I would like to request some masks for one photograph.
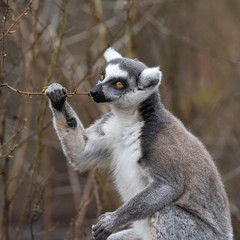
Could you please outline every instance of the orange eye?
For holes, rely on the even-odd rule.
[[[102,82],[104,79],[104,75],[100,75],[102,76],[100,78]]]
[[[118,88],[123,88],[124,86],[122,82],[117,82],[116,85]]]

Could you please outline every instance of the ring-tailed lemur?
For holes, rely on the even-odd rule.
[[[209,154],[200,141],[187,130],[180,121],[165,109],[160,100],[158,89],[161,79],[161,73],[158,67],[149,68],[140,61],[122,57],[118,52],[111,48],[106,51],[104,55],[108,63],[101,75],[97,85],[90,91],[95,102],[109,102],[112,111],[105,115],[86,130],[76,114],[65,99],[66,89],[59,84],[54,83],[47,88],[46,93],[50,100],[50,107],[53,113],[53,122],[64,152],[68,160],[76,169],[83,171],[99,167],[108,167],[112,170],[116,186],[123,200],[124,204],[114,212],[106,213],[99,217],[98,223],[92,229],[94,238],[98,240],[135,239],[160,239],[177,240],[181,239],[222,240],[232,239],[232,230],[228,202],[225,191],[218,172]],[[113,233],[119,228],[133,221],[133,229]]]

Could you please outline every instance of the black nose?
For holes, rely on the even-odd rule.
[[[98,93],[99,89],[99,87],[97,84],[90,92],[90,93],[92,97],[96,97]]]
[[[102,84],[99,84],[95,86],[90,92],[91,95],[94,101],[98,103],[101,102],[108,102],[110,101],[106,98],[104,92],[103,94]]]

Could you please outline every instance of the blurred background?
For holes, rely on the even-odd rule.
[[[163,77],[160,89],[162,101],[167,108],[183,121],[187,128],[202,140],[213,157],[223,179],[230,202],[235,239],[240,239],[240,128],[239,124],[240,112],[239,104],[240,100],[240,1],[232,0],[203,0],[199,1],[189,0],[142,0],[118,1],[98,0],[91,1],[83,0],[0,0],[1,33],[0,40],[1,55],[0,84],[6,83],[18,90],[30,92],[40,92],[52,82],[59,82],[70,91],[88,91],[96,84],[99,74],[105,64],[103,53],[107,47],[112,46],[124,56],[139,59],[151,67],[160,65]],[[52,116],[45,96],[29,96],[14,92],[1,85],[0,94],[0,240],[19,239],[42,239],[47,240],[56,239],[91,239],[91,226],[102,212],[115,210],[121,203],[113,185],[110,174],[97,171],[82,173],[75,172],[67,163],[52,125]],[[73,96],[69,100],[86,127],[109,110],[107,105],[94,103],[88,96]]]

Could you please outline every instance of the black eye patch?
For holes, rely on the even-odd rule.
[[[100,79],[102,82],[105,78],[105,76],[106,72],[105,69],[101,71],[100,75]]]

